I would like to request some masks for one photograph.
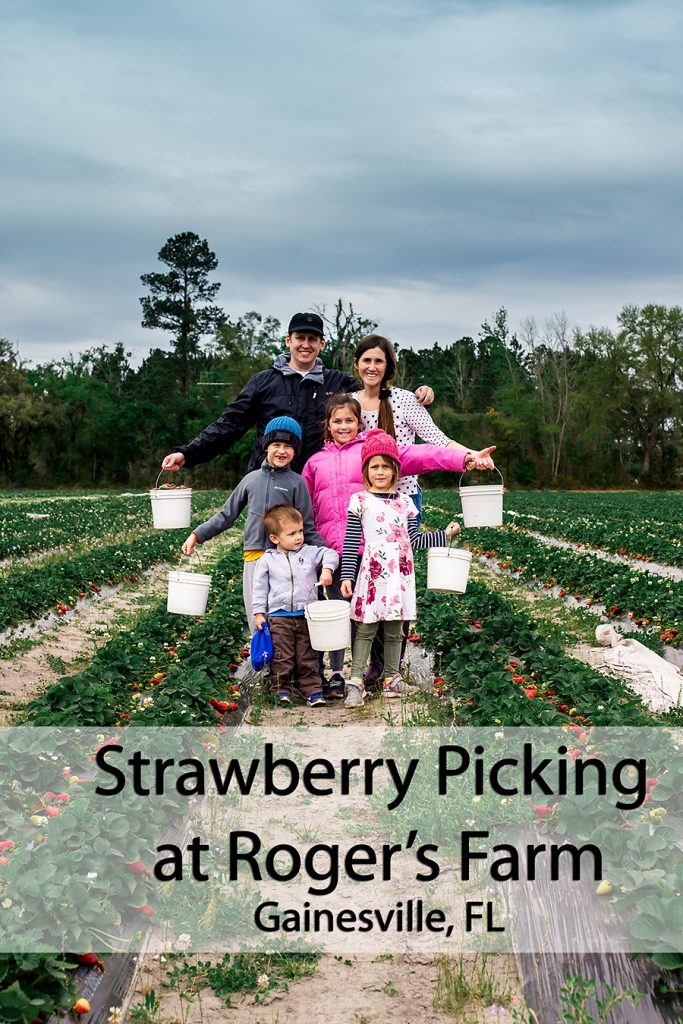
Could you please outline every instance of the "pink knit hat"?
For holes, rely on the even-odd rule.
[[[370,430],[366,434],[366,439],[361,450],[362,466],[364,467],[369,460],[376,456],[384,456],[392,459],[400,465],[400,457],[398,447],[395,440],[383,430],[375,428]]]

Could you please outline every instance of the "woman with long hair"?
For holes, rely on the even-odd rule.
[[[463,450],[463,446],[452,440],[436,425],[427,410],[419,404],[412,393],[404,389],[391,386],[397,371],[396,355],[389,339],[377,334],[370,334],[360,341],[354,353],[354,370],[364,387],[354,395],[361,405],[363,430],[378,428],[383,430],[397,441],[400,446],[414,444],[416,436],[423,441],[441,447],[448,447]],[[402,477],[397,490],[410,497],[420,513],[421,509],[421,495],[417,475]]]

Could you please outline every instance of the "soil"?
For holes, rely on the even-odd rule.
[[[323,955],[313,975],[289,984],[289,991],[274,990],[259,996],[259,1003],[255,1002],[253,993],[234,997],[230,1008],[208,988],[204,988],[190,1000],[180,999],[177,990],[163,988],[167,966],[158,959],[146,959],[140,970],[133,995],[133,1004],[142,1001],[145,992],[154,989],[161,1004],[161,1020],[166,1024],[311,1024],[381,1024],[389,1020],[399,1024],[452,1024],[456,1021],[509,1023],[512,1019],[510,1011],[493,1002],[488,1005],[472,1003],[457,1014],[433,1008],[438,969],[435,957],[403,955],[392,957],[354,957],[346,960]],[[513,958],[496,956],[488,959],[487,964],[501,988],[511,990],[511,1005],[521,1006]],[[475,957],[464,957],[464,969],[475,969]],[[196,956],[187,960],[196,962]]]
[[[669,577],[679,581],[683,580],[683,569],[677,566],[673,566],[653,561],[649,562],[598,549],[582,547],[577,543],[550,536],[531,530],[525,530],[528,534],[546,545],[571,550],[577,553],[582,553],[592,555],[598,558],[618,564],[623,564],[636,570],[653,573],[657,575]]]
[[[145,993],[153,989],[160,1003],[160,1021],[164,1024],[328,1024],[376,1024],[388,1020],[402,1024],[445,1024],[449,1022],[512,1022],[511,1010],[496,1004],[496,997],[514,1007],[524,1006],[514,958],[510,955],[489,955],[485,960],[487,972],[494,977],[497,995],[490,993],[474,1000],[458,1012],[434,1004],[441,957],[429,953],[385,954],[346,955],[323,953],[313,974],[288,983],[288,989],[235,994],[229,1007],[205,984],[192,996],[181,981],[182,1000],[176,987],[164,987],[169,961],[164,963],[159,956],[140,956],[134,988],[129,995],[129,1005],[143,1002]],[[403,700],[386,701],[379,695],[369,698],[360,708],[346,709],[342,701],[329,702],[325,707],[315,710],[297,702],[290,708],[260,707],[255,723],[267,727],[308,725],[372,727],[388,720],[400,725],[407,705]],[[274,840],[286,840],[294,824],[313,833],[320,823],[314,804],[302,802],[302,807],[288,809],[287,832],[277,836],[282,824],[275,826]],[[409,644],[408,655],[412,680],[423,685],[434,677],[421,649]],[[456,973],[475,978],[482,967],[482,957],[466,954],[461,958],[447,961]],[[215,964],[221,957],[217,954],[186,954],[182,959],[190,964],[209,959]],[[242,684],[244,692],[253,685],[254,678],[245,672]],[[267,799],[258,803],[262,814],[268,817]]]
[[[662,701],[662,694],[653,684],[652,676],[646,671],[639,673],[632,669],[627,673],[602,664],[603,648],[595,641],[594,622],[587,622],[586,616],[592,614],[601,606],[586,607],[582,609],[558,600],[550,590],[526,587],[510,573],[502,570],[485,559],[480,559],[480,564],[474,572],[485,577],[487,587],[502,591],[514,602],[519,598],[534,606],[534,617],[537,621],[562,630],[564,643],[567,654],[588,665],[605,675],[620,678],[654,710],[660,710],[670,705]],[[665,661],[680,666],[682,653],[665,645]],[[638,629],[628,620],[620,620],[619,624],[626,625],[629,631],[635,633]]]
[[[103,589],[96,599],[89,597],[80,601],[72,611],[60,619],[53,612],[45,620],[16,627],[12,635],[38,639],[30,649],[0,660],[0,727],[11,726],[16,713],[21,707],[63,676],[75,673],[89,663],[96,650],[107,642],[125,621],[143,611],[166,591],[169,563],[160,563],[147,572],[143,583],[118,585]],[[235,542],[239,534],[232,529],[215,540],[204,559],[207,566],[223,554],[226,547]]]
[[[0,727],[11,725],[13,716],[20,707],[63,676],[74,673],[88,663],[99,646],[108,640],[110,630],[115,630],[117,623],[134,611],[140,611],[160,597],[166,586],[168,565],[160,564],[150,572],[143,585],[132,585],[121,588],[113,595],[79,610],[66,620],[59,620],[49,629],[42,633],[40,642],[29,650],[12,658],[0,661]]]

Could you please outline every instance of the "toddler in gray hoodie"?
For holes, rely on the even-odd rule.
[[[316,707],[326,704],[321,689],[318,653],[312,650],[304,611],[305,605],[317,599],[317,585],[329,586],[339,560],[337,552],[325,546],[304,543],[304,521],[300,512],[292,506],[281,504],[270,508],[262,518],[266,532],[274,548],[266,550],[257,563],[253,583],[253,614],[256,628],[260,630],[267,619],[273,642],[273,656],[270,668],[272,684],[282,704],[290,705],[292,691],[290,677],[293,673],[309,706]],[[322,570],[318,581],[318,570],[322,565]]]

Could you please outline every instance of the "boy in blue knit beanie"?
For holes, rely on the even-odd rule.
[[[231,527],[246,506],[247,516],[244,531],[244,552],[243,597],[250,633],[255,631],[253,609],[253,580],[258,561],[266,549],[274,547],[266,533],[262,517],[270,507],[281,504],[290,505],[299,511],[303,518],[305,543],[325,547],[325,542],[315,530],[309,491],[302,477],[290,469],[290,464],[301,447],[302,431],[298,422],[289,416],[278,416],[269,421],[265,428],[263,440],[266,456],[260,468],[247,474],[231,494],[221,510],[210,519],[196,528],[184,542],[182,549],[185,554],[191,555],[197,543],[201,544]]]

